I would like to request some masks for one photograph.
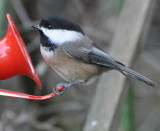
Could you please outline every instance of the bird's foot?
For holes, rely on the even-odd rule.
[[[69,83],[60,83],[56,85],[56,88],[53,88],[54,93],[58,95],[62,95],[66,90],[68,88],[74,85],[76,85],[84,82],[82,81],[75,81],[77,82]]]
[[[56,85],[56,88],[53,88],[53,91],[56,93],[54,94],[61,95],[66,91],[66,89],[73,85],[69,84],[71,83],[60,83]]]

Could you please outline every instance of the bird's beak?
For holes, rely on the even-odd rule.
[[[34,24],[32,25],[31,26],[31,27],[37,29],[37,30],[41,30],[40,26],[38,25],[40,24]]]

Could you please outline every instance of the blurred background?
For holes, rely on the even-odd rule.
[[[42,90],[39,90],[34,81],[25,76],[17,76],[6,80],[0,81],[0,88],[37,95],[42,95],[50,93],[55,85],[64,81],[53,71],[49,67],[42,59],[39,48],[40,41],[39,40],[39,34],[29,26],[32,24],[37,23],[43,18],[47,16],[61,16],[79,24],[87,35],[91,37],[100,48],[107,52],[115,32],[118,20],[125,1],[126,0],[31,0],[0,0],[0,38],[3,38],[7,31],[8,25],[6,17],[6,13],[10,13],[24,41],[31,56],[34,65],[42,83]],[[75,131],[79,131],[83,130],[89,107],[90,107],[92,98],[94,94],[94,89],[98,80],[90,86],[71,88],[61,96],[57,96],[51,99],[43,101],[35,101],[4,97],[0,96],[0,131]],[[154,89],[147,86],[135,79],[131,79],[131,89],[129,92],[123,109],[118,131],[140,131],[146,129],[145,131],[160,131],[160,95],[160,91],[156,90],[156,94]],[[143,45],[144,45],[138,56],[133,63],[133,67],[135,70],[148,77],[160,85],[160,17],[160,1],[157,0],[155,4],[149,29]]]

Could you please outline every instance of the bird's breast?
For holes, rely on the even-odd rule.
[[[97,65],[85,63],[81,61],[75,59],[69,56],[64,52],[63,48],[59,48],[59,47],[54,50],[55,51],[50,51],[46,49],[47,48],[41,46],[41,53],[44,60],[49,64],[52,69],[64,79],[69,82],[79,81],[80,80],[86,80],[95,75],[99,74],[99,69]]]

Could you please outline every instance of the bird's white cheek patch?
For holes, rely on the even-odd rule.
[[[79,39],[81,39],[82,36],[83,38],[83,34],[79,33],[80,32],[66,30],[60,29],[52,29],[54,30],[49,29],[51,30],[41,27],[41,29],[46,36],[48,37],[51,42],[61,45],[67,42],[73,42]]]

